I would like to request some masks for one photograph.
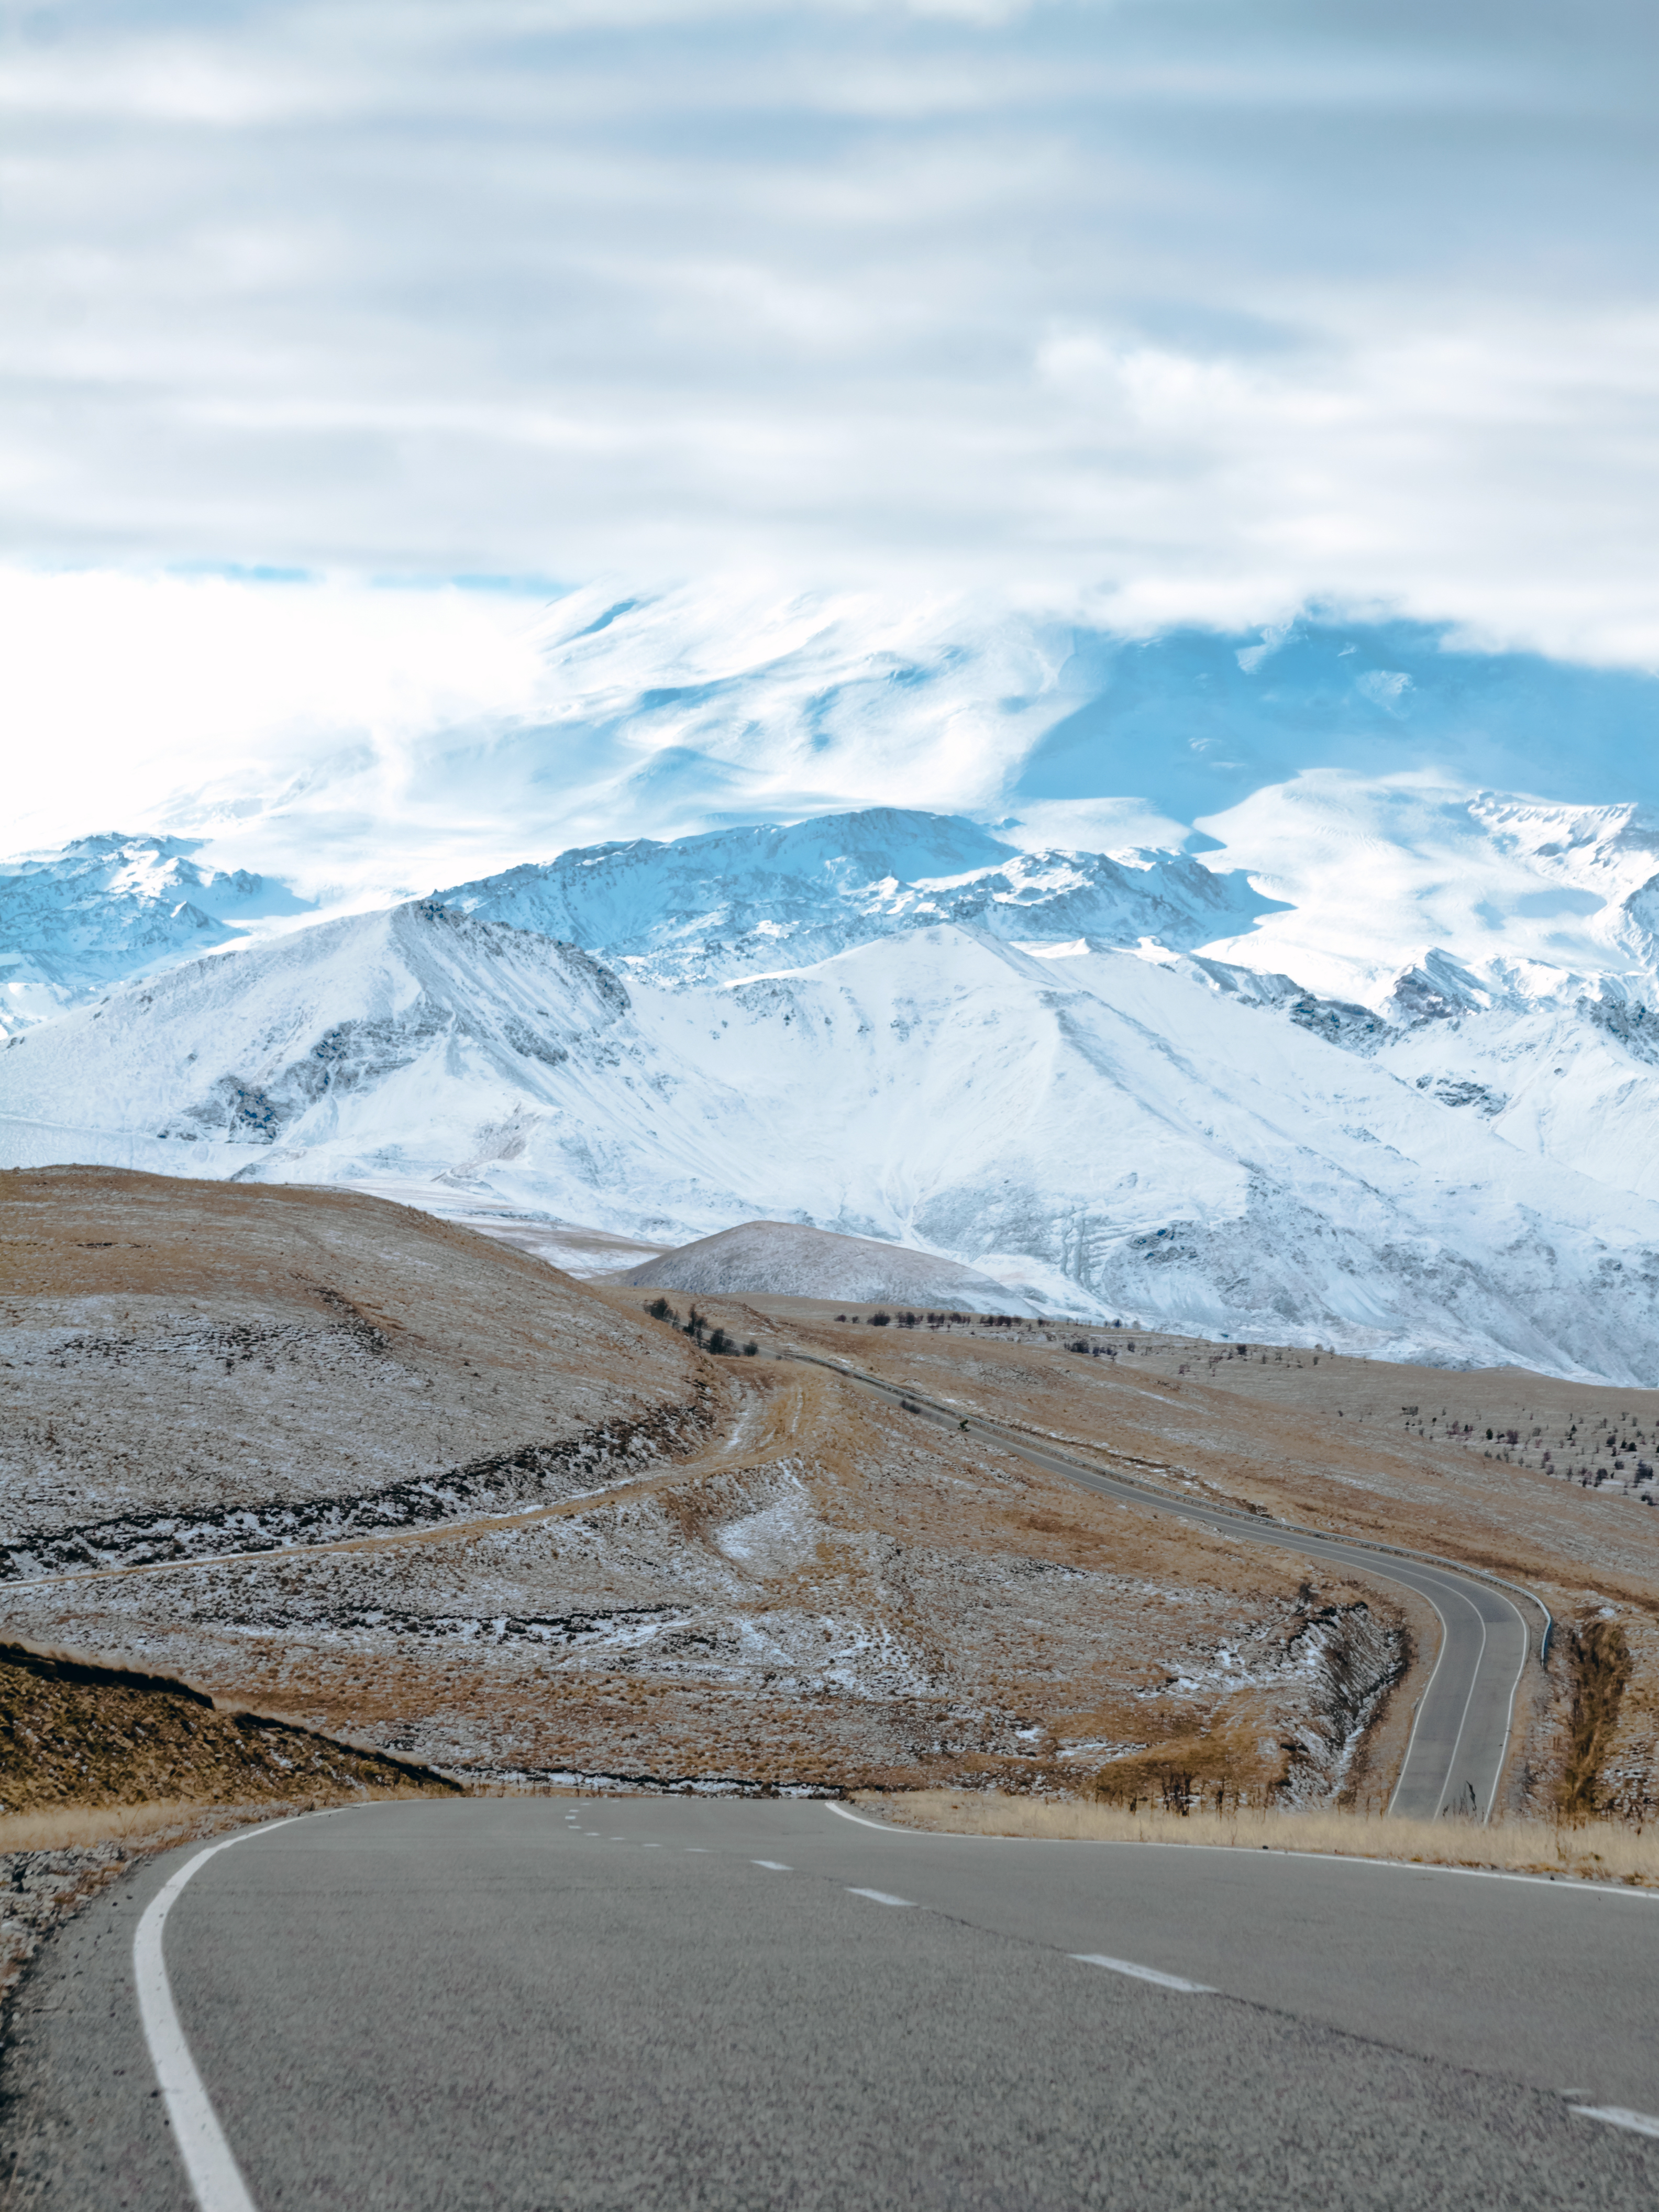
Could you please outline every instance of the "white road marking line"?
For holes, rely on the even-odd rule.
[[[255,2212],[255,2208],[193,2061],[173,1999],[163,1951],[163,1929],[173,1905],[198,1870],[217,1853],[307,1815],[268,1824],[201,1850],[167,1882],[142,1915],[134,1939],[134,1978],[142,2027],[179,2154],[200,2212]]]
[[[784,1871],[793,1870],[791,1867],[781,1863],[757,1859],[750,1863],[755,1865],[769,1870]]]
[[[890,1834],[918,1833],[923,1832],[905,1830],[894,1827],[886,1823],[872,1820],[848,1811],[837,1804],[826,1802],[825,1808],[838,1816],[883,1833]]]
[[[659,1844],[653,1841],[647,1841],[641,1844],[642,1848],[653,1849],[660,1848]]]
[[[849,1887],[848,1893],[862,1897],[890,1906],[912,1907],[913,1901],[874,1889],[857,1887]]]
[[[710,1855],[708,1847],[683,1847],[687,1855]]]
[[[1124,1976],[1145,1981],[1177,1992],[1192,1994],[1214,1993],[1210,1985],[1203,1984],[1136,1963],[1100,1954],[1070,1954],[1077,1962],[1094,1965]]]
[[[1618,2107],[1597,2107],[1575,2104],[1569,2108],[1579,2116],[1591,2118],[1612,2125],[1654,2138],[1659,2138],[1659,2118],[1628,2109]]]

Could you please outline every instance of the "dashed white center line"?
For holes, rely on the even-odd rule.
[[[782,1871],[793,1871],[791,1867],[781,1863],[757,1859],[750,1863],[755,1865],[769,1870]]]
[[[1626,2108],[1615,2107],[1597,2107],[1583,2105],[1574,2105],[1569,2108],[1579,2116],[1591,2118],[1612,2125],[1654,2138],[1659,2138],[1659,2118]]]
[[[874,1889],[849,1887],[848,1893],[862,1897],[890,1906],[911,1907],[914,1901]]]
[[[1181,1993],[1215,1993],[1211,1987],[1139,1964],[1100,1954],[1071,1954],[1077,1962],[1094,1965],[1124,1976],[1141,1980]]]
[[[708,1847],[683,1847],[687,1855],[709,1855]]]

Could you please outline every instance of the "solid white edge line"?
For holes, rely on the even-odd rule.
[[[173,2002],[163,1953],[163,1930],[171,1907],[198,1869],[219,1852],[310,1815],[301,1814],[268,1823],[210,1846],[197,1854],[166,1883],[142,1915],[134,1937],[133,1967],[141,2024],[177,2147],[200,2212],[257,2212],[193,2060]]]
[[[1575,1878],[1521,1874],[1504,1869],[1464,1867],[1426,1862],[1389,1859],[1359,1854],[1305,1851],[1263,1845],[1274,1857],[1335,1865],[1364,1866],[1413,1875],[1450,1875],[1551,1887],[1566,1893],[1617,1897],[1659,1904],[1659,1892]],[[1223,1851],[1250,1855],[1252,1847],[1242,1844],[1178,1843],[1164,1839],[1064,1838],[977,1834],[968,1832],[908,1828],[868,1820],[827,1802],[824,1808],[858,1824],[890,1836],[925,1837],[940,1840],[1000,1844],[1029,1843],[1042,1844],[1079,1843],[1101,1849],[1162,1850],[1192,1852]]]
[[[825,1809],[855,1824],[890,1835],[912,1835],[948,1832],[938,1832],[907,1829],[877,1821],[851,1812],[833,1802],[826,1801]]]
[[[1203,1984],[1136,1963],[1101,1954],[1070,1954],[1076,1962],[1093,1965],[1126,1977],[1141,1980],[1179,1993],[1194,1994],[1215,1993],[1211,1985]]]
[[[1579,2116],[1591,2118],[1606,2124],[1653,2138],[1659,2138],[1659,2118],[1626,2108],[1615,2107],[1598,2107],[1583,2105],[1572,2105],[1569,2110]]]

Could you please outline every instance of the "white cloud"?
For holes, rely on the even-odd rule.
[[[321,579],[278,585],[245,579],[0,571],[0,624],[11,643],[0,671],[0,725],[21,735],[8,768],[4,850],[40,849],[97,830],[157,830],[208,838],[214,865],[272,872],[328,907],[374,904],[607,836],[683,834],[726,817],[786,817],[877,803],[952,811],[994,807],[1024,753],[1071,702],[1063,676],[1070,633],[960,595],[805,594],[774,577],[732,575],[644,600],[595,586],[556,599],[445,589],[392,591]]]
[[[255,1],[232,12],[68,0],[16,17],[6,66],[0,462],[12,558],[119,565],[222,560],[340,570],[682,575],[761,565],[838,582],[888,576],[1091,604],[1123,623],[1261,617],[1313,596],[1460,618],[1491,635],[1623,660],[1655,659],[1656,324],[1645,224],[1656,155],[1639,98],[1652,25],[1604,0],[1565,20],[1540,3],[1458,12],[1367,0],[1334,14],[1306,0],[1122,0],[1121,4],[746,0],[427,0]]]

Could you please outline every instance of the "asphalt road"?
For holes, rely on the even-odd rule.
[[[585,1798],[385,1803],[266,1828],[209,1858],[173,1900],[163,1941],[178,2020],[254,2207],[397,2208],[397,2212],[680,2212],[680,2208],[934,2208],[992,2212],[1060,2208],[1650,2207],[1659,2182],[1659,2139],[1575,2111],[1582,2104],[1659,2114],[1659,1899],[1633,1893],[1235,1850],[941,1838],[867,1827],[816,1802]],[[177,2212],[192,2201],[134,2001],[135,1932],[189,1850],[146,1868],[55,1938],[22,1989],[3,2079],[17,2165],[8,2210]],[[1206,1989],[1137,1979],[1127,1966]]]
[[[986,1436],[1030,1462],[1103,1495],[1365,1577],[1407,1587],[1428,1600],[1440,1620],[1441,1642],[1418,1698],[1408,1749],[1388,1809],[1401,1815],[1437,1818],[1444,1811],[1487,1819],[1493,1810],[1509,1745],[1516,1692],[1530,1652],[1538,1651],[1547,1614],[1535,1600],[1536,1625],[1531,1633],[1521,1607],[1493,1584],[1427,1559],[1273,1523],[1264,1516],[1231,1511],[1104,1472],[1028,1436],[815,1354],[789,1354],[825,1366],[922,1418]]]

